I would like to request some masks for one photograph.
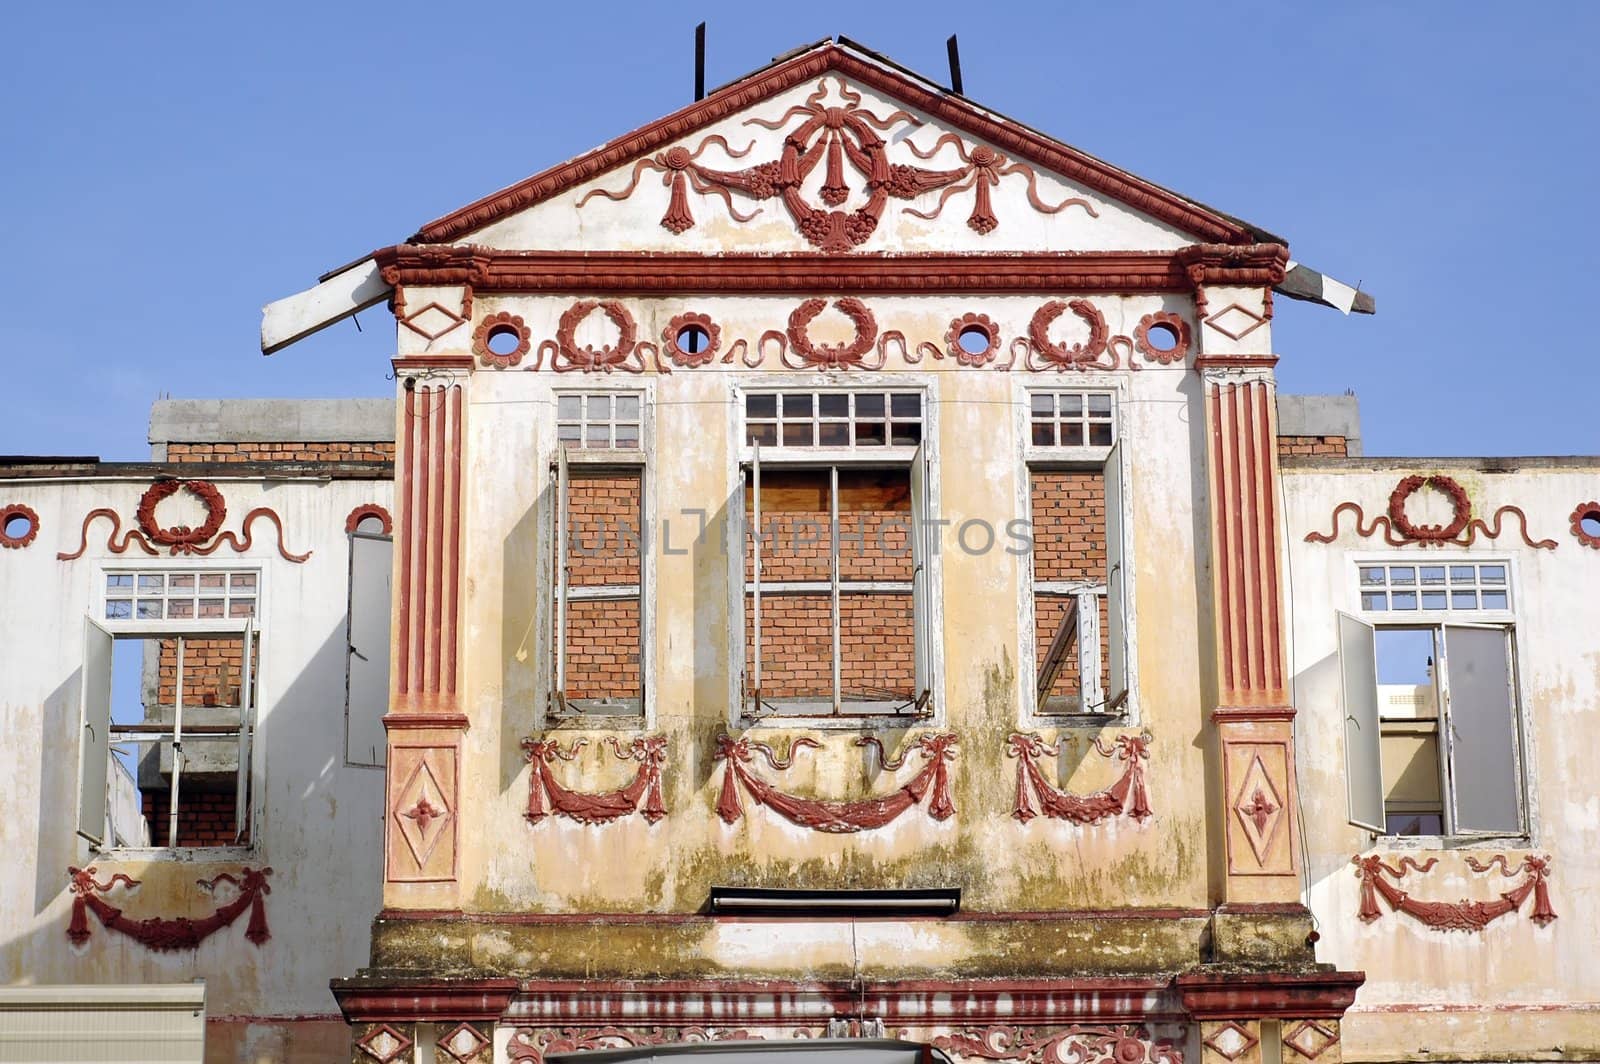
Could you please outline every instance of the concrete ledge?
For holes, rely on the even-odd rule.
[[[170,443],[241,442],[392,442],[395,434],[395,403],[391,398],[358,399],[284,399],[160,400],[152,405],[148,442],[158,446]]]

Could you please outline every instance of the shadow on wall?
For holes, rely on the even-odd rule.
[[[542,656],[550,620],[549,593],[552,580],[548,532],[552,524],[554,488],[547,483],[530,509],[526,510],[503,541],[501,565],[501,642],[499,788],[502,794],[514,787],[526,764],[521,745],[522,739],[532,734],[543,715],[537,702],[546,674],[546,661]]]

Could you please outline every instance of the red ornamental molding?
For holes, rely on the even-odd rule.
[[[531,331],[520,316],[503,311],[486,316],[473,331],[471,351],[481,359],[483,365],[504,368],[518,365],[531,348]],[[495,353],[489,346],[490,340],[503,335],[515,336],[517,343],[513,350],[504,354]]]
[[[551,366],[556,372],[584,371],[609,373],[615,370],[633,373],[643,373],[644,364],[637,337],[637,326],[631,314],[623,304],[614,300],[595,301],[580,300],[567,309],[559,319]],[[618,339],[615,345],[598,348],[591,346],[578,347],[575,340],[575,332],[579,324],[598,309],[618,331]]]
[[[880,346],[878,362],[869,366],[863,359],[871,351],[878,336],[877,324],[874,315],[860,300],[848,297],[834,302],[833,307],[852,321],[856,332],[850,342],[842,344],[814,344],[808,336],[808,325],[828,307],[824,299],[810,299],[803,302],[790,314],[787,324],[788,347],[784,349],[781,358],[786,368],[795,369],[811,368],[822,369],[856,368],[873,370],[883,368],[885,352]],[[792,362],[788,356],[791,348],[795,357]]]
[[[1200,238],[1240,244],[1260,235],[1249,227],[1128,174],[1018,124],[999,119],[965,101],[832,44],[826,44],[741,79],[695,103],[615,140],[603,147],[495,193],[423,227],[416,239],[431,242],[454,241],[500,218],[561,193],[582,182],[619,167],[796,86],[831,72],[920,109],[944,123],[989,142],[1000,150],[1047,169]]]
[[[508,1045],[508,1060],[541,1064],[548,1055],[611,1049],[619,1049],[678,1042],[741,1041],[762,1039],[762,1034],[742,1029],[720,1029],[697,1026],[648,1028],[643,1030],[607,1026],[595,1028],[519,1028],[514,1031]],[[794,1037],[820,1037],[825,1031],[812,1028],[792,1031]]]
[[[1398,867],[1390,865],[1377,855],[1352,858],[1356,876],[1361,880],[1361,900],[1358,915],[1363,922],[1371,923],[1383,915],[1377,902],[1380,895],[1391,911],[1404,912],[1432,928],[1445,930],[1480,931],[1494,920],[1517,911],[1530,894],[1535,898],[1530,918],[1541,927],[1558,918],[1550,904],[1547,883],[1550,860],[1548,856],[1525,855],[1519,865],[1511,867],[1505,854],[1496,854],[1483,864],[1470,855],[1465,860],[1471,871],[1482,874],[1498,868],[1500,878],[1524,877],[1514,888],[1500,892],[1498,899],[1488,902],[1464,900],[1455,902],[1417,901],[1389,880],[1399,881],[1412,871],[1426,875],[1439,861],[1431,857],[1420,865],[1409,856],[1400,858]]]
[[[393,526],[393,519],[388,510],[380,504],[369,503],[355,507],[348,515],[345,524],[345,532],[350,533],[355,532],[362,521],[369,517],[378,517],[381,521],[381,531],[383,535],[391,535]]]
[[[1583,526],[1584,520],[1600,521],[1600,501],[1590,501],[1581,504],[1574,510],[1570,518],[1570,526],[1573,534],[1583,546],[1600,550],[1600,537],[1589,534]]]
[[[944,338],[943,348],[925,341],[917,345],[917,353],[914,361],[920,361],[924,354],[941,361],[948,353],[963,367],[980,367],[994,360],[1001,345],[1002,339],[999,327],[985,314],[969,312],[951,321]],[[977,352],[970,352],[961,345],[962,335],[975,332],[983,336],[986,342],[984,350]],[[1010,369],[1015,356],[1004,368]]]
[[[957,179],[960,183],[946,187],[934,208],[926,213],[907,207],[902,213],[930,220],[938,217],[948,199],[961,192],[971,190],[975,192],[973,209],[967,220],[968,227],[985,236],[997,227],[999,222],[993,211],[990,189],[998,185],[1001,177],[1016,173],[1027,178],[1027,200],[1036,211],[1046,214],[1056,214],[1071,206],[1080,206],[1092,219],[1100,216],[1090,202],[1078,197],[1071,197],[1051,207],[1038,196],[1035,173],[1028,164],[1008,160],[1006,156],[985,145],[976,145],[969,151],[959,136],[946,132],[929,148],[924,150],[907,140],[906,144],[913,155],[924,160],[932,159],[945,145],[953,145],[964,167]]]
[[[1075,795],[1053,787],[1038,764],[1042,758],[1055,755],[1037,734],[1012,733],[1008,739],[1007,755],[1018,760],[1016,794],[1012,816],[1025,824],[1041,811],[1049,818],[1091,824],[1120,814],[1141,822],[1151,815],[1143,763],[1149,759],[1149,736],[1124,734],[1116,736],[1113,747],[1104,746],[1097,735],[1093,740],[1094,749],[1106,758],[1116,757],[1124,763],[1123,775],[1108,788],[1085,795]]]
[[[820,748],[818,741],[801,736],[792,742],[788,758],[780,758],[769,745],[746,738],[719,736],[715,758],[726,764],[717,807],[718,815],[730,825],[745,815],[739,793],[741,785],[759,805],[767,806],[792,823],[826,833],[850,833],[883,827],[920,802],[931,791],[927,812],[932,819],[943,822],[955,812],[949,794],[948,763],[954,759],[957,736],[952,733],[925,733],[912,740],[909,748],[919,753],[926,763],[909,781],[885,797],[848,801],[807,798],[785,793],[751,772],[752,751],[759,752],[774,770],[787,771],[801,748]],[[873,737],[863,737],[856,744],[876,748],[883,770],[891,771],[903,765],[904,757],[895,761],[884,760],[882,744]]]
[[[171,547],[171,554],[190,553],[216,535],[226,516],[226,506],[220,491],[212,482],[200,480],[181,481],[175,480],[161,480],[152,484],[140,498],[136,512],[136,518],[140,529],[148,538],[158,544]],[[186,490],[201,502],[207,513],[206,519],[199,528],[192,529],[187,526],[161,527],[156,519],[155,512],[159,503],[177,493],[181,489]]]
[[[270,938],[264,907],[264,895],[271,893],[266,877],[273,873],[271,868],[241,870],[238,877],[225,873],[197,883],[204,889],[213,892],[219,883],[227,882],[237,890],[237,896],[201,919],[152,917],[144,920],[132,920],[125,917],[122,910],[106,902],[102,896],[121,884],[133,890],[140,882],[118,872],[103,884],[94,880],[98,868],[69,868],[70,892],[73,896],[72,915],[67,934],[75,945],[83,945],[91,935],[87,915],[91,910],[104,928],[121,933],[156,951],[175,951],[194,948],[217,931],[232,924],[247,909],[251,910],[245,937],[258,947]]]
[[[959,1058],[1049,1064],[1070,1061],[1074,1064],[1182,1064],[1183,1042],[1164,1038],[1154,1038],[1148,1028],[1141,1025],[1118,1024],[1113,1026],[1077,1025],[1057,1029],[1011,1026],[994,1026],[935,1037],[934,1046],[952,1053]]]
[[[687,368],[710,364],[720,351],[721,329],[708,314],[696,312],[687,312],[674,316],[662,333],[663,348],[674,366]],[[684,330],[694,328],[703,331],[706,337],[706,347],[702,350],[693,352],[683,351],[678,342],[678,337]],[[658,371],[670,372],[657,361]]]
[[[1425,546],[1470,546],[1480,533],[1492,541],[1502,535],[1504,517],[1510,513],[1517,518],[1521,539],[1530,548],[1553,550],[1558,546],[1554,539],[1533,540],[1528,534],[1526,514],[1518,506],[1506,505],[1496,510],[1490,522],[1474,517],[1471,502],[1464,488],[1452,477],[1437,474],[1408,476],[1401,479],[1389,496],[1386,514],[1373,517],[1369,524],[1361,504],[1347,500],[1336,505],[1330,516],[1331,527],[1327,533],[1312,531],[1304,537],[1304,542],[1331,543],[1339,536],[1339,517],[1346,512],[1353,512],[1356,535],[1366,539],[1381,530],[1386,544],[1397,547],[1415,543]],[[1416,525],[1406,515],[1406,504],[1424,486],[1445,494],[1452,504],[1452,520],[1446,525]]]
[[[1143,316],[1135,330],[1133,340],[1135,350],[1150,360],[1164,365],[1181,362],[1188,356],[1192,338],[1188,323],[1181,315],[1169,312],[1158,312]],[[1175,339],[1174,345],[1168,351],[1150,345],[1149,338],[1152,328],[1163,328],[1170,330]]]
[[[241,536],[231,531],[221,531],[208,546],[198,534],[206,531],[205,540],[212,537],[210,518],[198,531],[183,527],[156,530],[168,539],[156,539],[162,543],[172,541],[170,552],[208,556],[225,545],[240,554],[253,547],[253,523],[260,518],[271,520],[277,532],[276,548],[281,557],[293,563],[303,563],[313,554],[311,550],[296,555],[285,546],[283,522],[271,507],[257,507],[247,512],[241,523]],[[151,545],[145,531],[135,528],[122,533],[120,516],[112,509],[103,507],[88,511],[82,523],[79,546],[75,552],[58,552],[58,560],[75,560],[87,552],[89,527],[96,518],[105,518],[112,523],[105,548],[112,553],[123,554],[136,544],[148,555],[161,553]],[[141,500],[138,518],[142,525],[148,522],[154,527],[154,504],[149,490]],[[163,484],[178,485],[178,481],[159,481],[151,490]],[[162,498],[174,493],[175,487],[163,493]],[[217,506],[222,506],[219,492]],[[198,481],[189,484],[206,484]]]
[[[1036,369],[1031,356],[1036,353],[1050,366],[1059,370],[1077,364],[1095,362],[1107,350],[1108,330],[1104,317],[1094,305],[1086,300],[1078,299],[1070,302],[1050,301],[1042,305],[1030,320],[1029,333],[1031,344],[1027,365],[1029,369]],[[1050,326],[1069,309],[1088,326],[1089,334],[1086,342],[1069,346],[1055,344],[1047,337]]]
[[[566,788],[553,776],[552,767],[556,760],[572,761],[588,741],[580,737],[565,751],[555,739],[525,739],[522,743],[526,759],[532,764],[527,819],[536,824],[552,813],[586,824],[604,824],[638,811],[650,823],[656,823],[667,815],[662,799],[661,774],[666,758],[666,738],[659,736],[638,737],[626,748],[613,736],[604,739],[619,760],[636,762],[639,766],[633,780],[620,789],[601,793],[583,793]]]
[[[452,1061],[456,1064],[490,1064],[493,1057],[493,1042],[477,1026],[462,1021],[446,1033],[441,1033],[436,1042],[436,1060],[441,1064]]]
[[[39,520],[37,512],[27,505],[19,503],[13,503],[0,507],[0,548],[19,549],[27,546],[36,538],[39,528]],[[28,528],[20,536],[12,536],[6,533],[7,526],[15,519],[20,517],[26,521]]]

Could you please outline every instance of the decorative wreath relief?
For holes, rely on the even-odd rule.
[[[791,362],[786,351],[783,360],[788,369],[808,368],[835,369],[850,367],[869,369],[881,369],[882,361],[870,366],[864,364],[864,356],[871,351],[878,334],[876,319],[870,310],[857,298],[844,298],[834,302],[833,306],[853,322],[856,335],[846,344],[813,344],[807,333],[808,326],[828,306],[824,299],[810,299],[801,303],[789,316],[787,334],[788,342],[799,362]]]
[[[700,366],[711,363],[720,349],[721,328],[706,313],[688,312],[673,317],[662,333],[664,348],[674,366],[682,368]],[[694,350],[686,350],[682,341],[686,339]]]
[[[1600,535],[1592,534],[1585,528],[1586,523],[1593,526],[1600,526],[1600,501],[1591,501],[1580,504],[1573,512],[1570,519],[1572,533],[1583,546],[1600,550]]]
[[[1471,504],[1463,487],[1451,477],[1441,475],[1421,476],[1414,475],[1403,478],[1389,496],[1388,515],[1395,530],[1403,539],[1429,543],[1444,543],[1454,540],[1466,529],[1471,518]],[[1425,485],[1439,491],[1450,499],[1453,507],[1452,521],[1447,525],[1414,525],[1405,513],[1406,502]]]
[[[1033,364],[1033,354],[1038,354],[1045,364],[1059,371],[1095,362],[1107,351],[1109,335],[1108,326],[1101,312],[1089,300],[1077,299],[1070,302],[1048,301],[1033,314],[1029,327],[1030,348],[1027,368],[1035,371],[1042,368]],[[1056,320],[1069,310],[1088,326],[1089,336],[1084,343],[1071,345],[1055,344],[1048,337],[1049,330]]]
[[[1191,337],[1189,326],[1181,315],[1170,312],[1158,312],[1143,316],[1134,333],[1135,349],[1149,360],[1165,365],[1183,361],[1190,349]],[[1165,349],[1151,344],[1152,329],[1159,335],[1164,333],[1173,339],[1172,345]]]
[[[0,508],[0,547],[11,549],[19,549],[25,547],[32,542],[38,533],[39,519],[37,513],[25,504],[13,503]],[[14,523],[24,526],[18,534],[14,535],[9,531]]]
[[[472,349],[484,365],[504,368],[518,365],[531,348],[531,331],[520,316],[502,311],[490,315],[483,319],[474,331],[472,341]]]
[[[136,511],[136,517],[139,527],[148,538],[158,544],[171,547],[171,553],[194,553],[196,548],[206,543],[219,531],[226,516],[226,508],[222,495],[215,485],[207,481],[197,480],[186,481],[162,480],[154,483],[142,495]],[[185,526],[161,527],[156,519],[156,509],[162,501],[177,493],[181,489],[186,490],[203,504],[207,512],[207,518],[198,529]]]
[[[580,300],[567,309],[559,318],[556,339],[556,354],[565,359],[565,365],[556,357],[552,356],[552,369],[558,372],[582,371],[610,373],[615,369],[636,373],[644,371],[643,360],[638,351],[636,323],[625,306],[616,300],[596,301]],[[589,345],[579,348],[576,343],[575,334],[579,324],[597,310],[604,314],[619,332],[616,345],[597,348]]]

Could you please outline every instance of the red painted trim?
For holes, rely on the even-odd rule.
[[[450,728],[464,730],[469,729],[469,720],[467,716],[459,713],[441,714],[411,713],[390,713],[381,718],[387,730],[445,729]]]
[[[0,508],[0,548],[17,549],[25,547],[33,541],[39,531],[39,520],[37,512],[25,504],[19,503],[11,503]],[[20,516],[29,522],[29,529],[21,535],[14,537],[6,534],[5,527],[12,519]],[[1574,528],[1581,528],[1578,519],[1574,518]]]
[[[1159,220],[1209,240],[1241,245],[1259,237],[1253,229],[1016,123],[997,118],[966,101],[935,90],[829,43],[757,72],[584,155],[512,185],[427,224],[412,238],[418,242],[455,241],[504,217],[562,193],[587,180],[669,145],[672,141],[823,74],[834,72],[921,110],[950,127],[986,141],[1019,158],[1044,167]]]
[[[504,251],[472,245],[450,246],[398,245],[373,252],[390,284],[469,285],[479,292],[700,295],[727,292],[858,295],[879,293],[988,292],[1192,292],[1203,267],[1185,267],[1186,257],[1209,249],[1205,244],[1172,252],[1037,253],[1025,254],[853,254],[848,256],[801,253],[771,255],[541,251]],[[1251,245],[1225,249],[1247,265],[1233,271],[1249,273],[1252,284],[1268,285],[1281,280],[1282,245]],[[434,364],[471,367],[471,355],[459,356],[414,356],[393,360],[397,369]],[[1263,365],[1262,356],[1253,356],[1249,365]]]
[[[1285,705],[1277,706],[1224,706],[1213,710],[1210,717],[1213,723],[1240,723],[1264,721],[1293,721],[1297,715],[1294,707]]]
[[[410,355],[392,358],[391,365],[397,373],[406,372],[413,369],[428,368],[472,370],[473,362],[471,355],[433,354],[424,355]]]
[[[432,488],[432,507],[429,518],[430,572],[428,626],[430,642],[425,660],[425,686],[428,693],[437,695],[441,688],[440,668],[442,664],[443,624],[443,597],[446,581],[443,567],[445,484],[445,434],[449,415],[447,406],[455,389],[450,387],[436,390],[439,402],[432,421],[433,438],[430,447],[432,466],[430,481]]]
[[[1257,472],[1255,465],[1254,425],[1251,410],[1252,385],[1248,383],[1230,387],[1233,406],[1235,458],[1237,465],[1235,492],[1240,538],[1245,548],[1236,558],[1248,592],[1240,637],[1243,642],[1247,667],[1246,681],[1253,692],[1264,687],[1265,655],[1259,620],[1262,612],[1262,547],[1257,507]]]
[[[1213,536],[1214,568],[1217,575],[1218,619],[1216,630],[1221,659],[1221,680],[1224,691],[1234,688],[1232,646],[1227,631],[1232,613],[1233,590],[1225,558],[1229,548],[1225,513],[1223,504],[1226,472],[1223,462],[1223,444],[1224,430],[1220,387],[1208,390],[1207,401],[1210,411],[1211,445],[1211,488],[1213,496]]]
[[[1256,463],[1261,477],[1260,500],[1265,548],[1262,561],[1265,578],[1264,597],[1265,611],[1262,620],[1268,667],[1268,685],[1271,690],[1281,692],[1284,688],[1284,661],[1279,580],[1280,559],[1276,507],[1278,497],[1275,472],[1276,436],[1273,427],[1267,386],[1259,381],[1254,387],[1256,398],[1255,421],[1258,427]]]
[[[1307,1019],[1340,1017],[1353,1003],[1356,993],[1365,980],[1365,972],[1332,971],[1303,974],[1273,973],[1193,973],[1176,976],[1173,984],[1185,1009],[1198,1020],[1255,1019],[1277,1017]]]
[[[403,695],[409,692],[409,662],[411,597],[413,584],[412,558],[414,499],[414,451],[415,391],[403,390],[403,414],[397,449],[397,458],[400,483],[397,500],[401,510],[401,526],[397,563],[399,571],[397,602],[397,625],[395,683],[397,693]]]
[[[418,415],[416,449],[417,519],[413,526],[416,536],[413,546],[417,576],[416,594],[414,600],[415,615],[412,631],[413,642],[410,667],[412,691],[427,693],[427,656],[432,598],[436,592],[428,561],[431,527],[430,493],[434,483],[430,475],[432,464],[432,422],[439,388],[419,388],[414,390],[423,402]]]
[[[369,517],[378,517],[381,522],[383,535],[391,535],[393,528],[393,519],[388,510],[378,503],[368,503],[355,507],[347,516],[345,524],[345,531],[350,534],[356,531],[361,521]]]
[[[1198,371],[1213,368],[1259,368],[1268,369],[1276,366],[1279,360],[1276,354],[1238,355],[1223,355],[1213,354],[1196,356],[1195,367]]]
[[[1354,1014],[1407,1014],[1412,1015],[1434,1013],[1528,1013],[1573,1012],[1583,1013],[1600,1011],[1600,1001],[1589,1002],[1496,1004],[1488,1003],[1402,1003],[1353,1006],[1349,1011]]]
[[[459,386],[452,388],[451,407],[452,430],[450,459],[451,477],[451,493],[448,564],[448,623],[445,648],[446,662],[446,693],[453,696],[456,691],[456,675],[461,562],[460,549],[460,529],[462,486],[463,389]]]
[[[368,984],[362,979],[336,979],[331,981],[330,988],[347,1023],[370,1023],[427,1020],[496,1020],[502,1015],[519,989],[519,981],[510,977],[453,981],[433,979],[408,980],[386,985]]]
[[[1220,904],[1215,911],[1221,915],[1283,915],[1311,917],[1310,910],[1301,902],[1233,902]]]

